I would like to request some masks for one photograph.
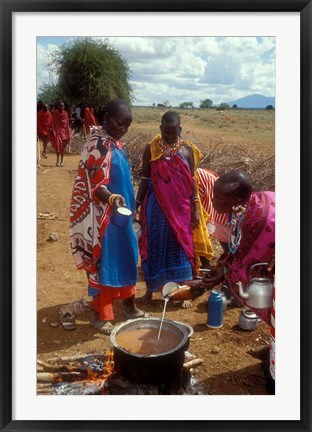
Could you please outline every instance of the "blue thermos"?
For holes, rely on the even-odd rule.
[[[208,300],[208,317],[207,326],[211,328],[218,328],[222,327],[223,323],[222,321],[223,309],[223,304],[222,295],[220,291],[218,290],[212,290]]]

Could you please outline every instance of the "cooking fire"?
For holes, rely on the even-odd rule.
[[[123,394],[130,395],[193,394],[198,394],[190,369],[202,363],[201,359],[193,359],[185,362],[180,370],[168,379],[160,376],[158,382],[138,382],[134,379],[130,379],[114,369],[114,351],[111,349],[104,355],[97,355],[79,356],[57,359],[53,359],[48,363],[37,360],[37,395],[121,395]],[[194,357],[190,353],[187,356]]]

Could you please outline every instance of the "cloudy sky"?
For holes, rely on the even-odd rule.
[[[230,102],[242,97],[252,94],[259,94],[269,97],[275,96],[275,37],[108,37],[110,42],[120,53],[127,62],[131,71],[131,77],[130,82],[134,91],[134,105],[149,105],[166,102],[173,106],[177,106],[183,102],[192,102],[195,106],[199,105],[201,100],[209,98],[215,106],[223,102]],[[51,82],[55,79],[47,65],[48,54],[74,38],[60,37],[37,37],[37,91],[42,84]]]

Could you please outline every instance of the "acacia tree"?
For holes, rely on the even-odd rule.
[[[85,101],[89,102],[97,109],[106,105],[109,100],[116,97],[132,102],[132,89],[129,83],[130,69],[127,63],[120,54],[117,49],[110,45],[108,40],[100,41],[96,41],[89,38],[79,38],[73,42],[65,45],[58,51],[52,54],[50,65],[57,74],[59,94],[72,105]]]
[[[193,102],[184,102],[180,104],[179,107],[181,109],[193,109],[194,107],[194,106]]]
[[[208,99],[205,99],[201,101],[200,102],[199,108],[203,109],[210,108],[211,108],[211,107],[213,103],[210,99],[206,98]]]

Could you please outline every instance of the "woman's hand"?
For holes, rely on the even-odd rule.
[[[217,285],[224,281],[224,268],[222,267],[218,267],[211,273],[207,273],[202,279],[198,279],[191,281],[188,282],[189,285],[194,287],[198,287],[209,290],[213,288]]]
[[[267,268],[269,272],[273,272],[274,274],[275,268],[275,257],[274,255],[268,264],[268,267]]]
[[[113,206],[113,210],[115,210],[120,207],[122,206],[126,206],[126,203],[124,197],[120,195],[118,195],[114,198],[112,208]]]

